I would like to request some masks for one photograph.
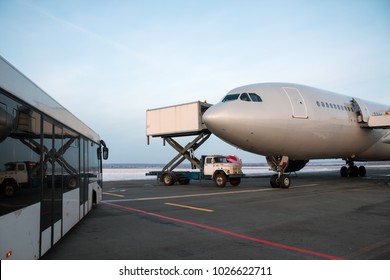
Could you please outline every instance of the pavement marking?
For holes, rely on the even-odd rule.
[[[233,232],[215,227],[193,222],[162,215],[150,212],[113,203],[105,202],[101,202],[114,207],[133,212],[154,217],[179,223],[197,227],[231,236],[239,238],[261,244],[266,245],[277,248],[284,249],[301,253],[305,254],[326,259],[337,260],[342,260],[343,258],[319,252],[309,250],[302,248],[297,247],[275,242],[270,241]]]
[[[108,195],[119,197],[124,197],[126,196],[122,195],[106,192],[103,192],[103,194]]]
[[[254,189],[250,190],[234,191],[223,192],[211,193],[206,193],[194,194],[186,195],[168,196],[156,197],[136,198],[132,199],[112,200],[104,200],[104,202],[125,202],[138,201],[159,200],[173,199],[180,198],[199,197],[206,196],[227,195],[231,194],[250,193],[258,192],[273,191],[277,191],[281,189],[277,188],[267,188],[265,189]],[[310,187],[320,185],[318,184],[305,184],[307,185],[294,186],[294,188]]]
[[[200,211],[209,212],[214,212],[214,210],[204,208],[200,208],[186,205],[170,203],[163,203],[167,205],[174,206],[184,208]]]

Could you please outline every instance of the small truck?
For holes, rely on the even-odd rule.
[[[5,164],[5,170],[0,172],[0,189],[2,194],[7,197],[11,197],[15,195],[18,190],[23,187],[30,187],[38,186],[39,182],[41,179],[38,173],[38,167],[37,163],[33,162],[26,161],[24,162],[9,162]]]
[[[241,178],[245,176],[242,171],[242,164],[240,160],[233,156],[211,155],[205,155],[201,157],[200,164],[200,171],[152,171],[146,174],[147,175],[157,176],[157,179],[162,182],[167,186],[173,185],[174,183],[178,183],[184,185],[188,184],[192,180],[213,180],[218,187],[225,187],[227,182],[234,186],[238,186],[241,182]]]

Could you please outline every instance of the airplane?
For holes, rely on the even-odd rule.
[[[346,166],[341,167],[340,172],[341,177],[354,177],[366,175],[366,170],[364,166],[357,167],[354,162],[363,161],[381,161],[390,160],[390,106],[367,101],[356,97],[352,97],[331,92],[308,86],[290,83],[260,83],[234,88],[218,103],[209,108],[203,115],[203,120],[208,130],[224,141],[240,149],[253,153],[265,156],[268,164],[275,173],[270,180],[271,187],[290,188],[291,179],[288,173],[299,171],[312,159],[335,159],[340,158],[346,161]]]

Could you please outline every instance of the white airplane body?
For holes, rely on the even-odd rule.
[[[354,161],[390,160],[390,106],[367,101],[306,86],[288,83],[265,83],[244,86],[236,88],[230,91],[221,102],[208,109],[203,116],[203,120],[210,131],[223,140],[237,147],[246,151],[266,156],[268,163],[279,174],[271,179],[271,186],[289,187],[290,179],[282,173],[302,169],[309,159],[328,159],[341,158],[346,160],[350,168],[346,175],[346,169],[341,170],[342,177],[348,175],[355,176],[359,170],[354,165]],[[365,169],[361,166],[360,174],[364,177]],[[285,185],[280,180],[286,180]]]

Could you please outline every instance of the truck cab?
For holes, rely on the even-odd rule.
[[[230,156],[216,155],[211,155],[207,156],[202,156],[203,176],[205,178],[209,178],[215,181],[215,184],[219,187],[224,187],[228,181],[234,186],[238,186],[241,181],[241,177],[243,176],[242,167],[242,163],[238,158]]]
[[[0,188],[3,195],[7,197],[11,197],[15,195],[18,190],[23,187],[34,185],[34,182],[39,178],[37,172],[37,163],[25,161],[26,162],[9,162],[4,165],[5,167],[4,171],[0,171]]]

